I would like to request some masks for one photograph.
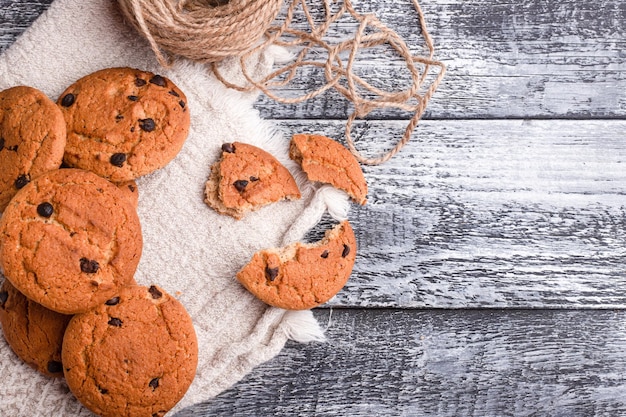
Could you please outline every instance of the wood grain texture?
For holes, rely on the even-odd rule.
[[[519,1],[497,0],[492,1],[422,0],[421,4],[436,50],[435,57],[447,64],[448,70],[444,81],[429,104],[424,118],[551,118],[624,117],[626,113],[626,81],[623,75],[626,68],[626,4],[620,0],[523,0]],[[417,16],[409,0],[355,1],[358,11],[375,13],[382,21],[395,30],[418,52],[424,44],[417,26]],[[273,118],[345,118],[352,110],[351,104],[337,94],[329,94],[320,98],[297,105],[274,106],[265,98],[261,99],[262,116]],[[371,52],[361,51],[357,58],[356,72],[383,88],[397,90],[406,85],[407,73],[400,61],[381,48]],[[313,89],[319,79],[319,71],[307,71],[282,94],[289,96]],[[330,41],[344,40],[354,35],[354,25],[342,21],[329,36]],[[389,110],[372,114],[371,118],[386,119],[407,118],[407,114]]]
[[[315,312],[322,323],[328,323],[328,343],[304,345],[289,344],[279,356],[258,368],[236,386],[209,402],[180,412],[176,417],[205,416],[272,416],[471,416],[481,417],[498,416],[617,416],[626,414],[626,356],[626,315],[621,311],[447,310],[414,311],[398,310],[341,310]]]
[[[7,0],[0,0],[0,53],[13,43],[18,36],[27,28],[31,25],[34,20],[49,7],[53,0],[37,0],[29,1]]]
[[[626,251],[625,169],[626,149],[623,145],[624,121],[507,120],[493,121],[456,120],[452,121],[423,121],[416,140],[408,144],[396,158],[381,166],[364,168],[370,187],[367,204],[363,207],[354,207],[349,217],[356,231],[359,249],[354,272],[346,287],[329,305],[349,307],[568,307],[612,308],[626,306],[626,274],[623,267]],[[400,131],[403,123],[396,121],[365,122],[358,130],[359,145],[378,153],[389,146],[391,132]],[[341,139],[342,124],[338,121],[281,121],[285,132],[317,132]]]

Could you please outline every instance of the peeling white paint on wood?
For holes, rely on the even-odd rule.
[[[626,68],[624,53],[626,46],[626,9],[621,0],[515,1],[420,1],[436,49],[435,58],[446,63],[448,70],[442,84],[429,104],[425,118],[623,117],[626,113],[626,81],[623,75]],[[357,9],[376,13],[382,21],[398,32],[416,51],[425,44],[418,31],[416,15],[409,0],[355,1]],[[329,94],[323,97],[297,105],[275,107],[269,99],[261,98],[263,116],[275,118],[342,118],[351,113],[352,106],[337,94]],[[356,68],[366,79],[380,84],[383,89],[398,89],[406,84],[407,73],[399,59],[390,62],[388,54],[376,49],[370,53],[366,50],[359,52]],[[319,71],[302,70],[300,80],[284,91],[284,95],[295,95],[314,87]],[[334,41],[343,40],[353,35],[354,27],[346,23],[341,25],[328,38]],[[375,114],[379,118],[407,118],[406,114],[390,110]]]
[[[256,369],[238,385],[209,402],[180,413],[180,417],[196,415],[223,415],[288,416],[292,415],[343,416],[566,416],[571,417],[624,415],[626,411],[626,380],[625,376],[626,318],[622,311],[450,310],[335,310],[329,318],[329,311],[317,311],[316,315],[323,323],[330,322],[327,344],[290,345],[276,358]]]
[[[330,304],[334,306],[359,307],[566,307],[615,308],[626,304],[626,276],[623,265],[626,255],[626,172],[623,167],[626,156],[626,146],[622,146],[625,121],[507,120],[422,121],[415,139],[386,165],[364,168],[370,187],[367,206],[353,208],[350,218],[354,223],[359,245],[359,254],[353,275],[345,288]],[[400,131],[403,123],[396,121],[369,122],[357,130],[360,144],[376,153],[388,148],[390,133]],[[316,132],[341,139],[342,123],[337,121],[283,121],[284,132]]]

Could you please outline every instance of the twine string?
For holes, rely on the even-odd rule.
[[[345,140],[349,149],[361,163],[371,165],[383,164],[398,153],[411,138],[426,109],[427,105],[443,78],[446,68],[442,62],[434,59],[435,47],[426,26],[424,14],[417,0],[412,0],[427,53],[426,56],[414,54],[401,36],[384,24],[373,14],[362,14],[356,11],[351,0],[323,0],[323,6],[325,19],[317,24],[309,5],[319,7],[319,0],[286,0],[287,8],[281,23],[276,21],[284,0],[117,0],[124,15],[148,41],[159,63],[166,67],[171,65],[173,56],[179,55],[189,59],[209,64],[218,79],[227,87],[240,91],[259,90],[271,99],[284,104],[295,104],[310,100],[332,88],[355,106],[346,121]],[[365,118],[375,110],[392,108],[412,113],[404,132],[392,148],[375,158],[366,157],[358,150],[352,137],[352,131],[355,120]],[[398,91],[388,91],[377,87],[355,73],[354,69],[361,51],[386,45],[403,60],[411,80],[409,85]],[[292,60],[260,79],[254,79],[249,65],[250,59],[271,45],[300,49]],[[275,91],[290,84],[297,76],[299,70],[306,67],[319,69],[324,72],[325,84],[295,97],[284,97]],[[359,24],[351,39],[336,43],[327,40],[327,35],[334,24],[348,15]],[[218,63],[228,57],[238,57],[247,85],[240,85],[226,79],[220,72]],[[299,8],[308,26],[308,30],[295,29],[294,18]],[[325,53],[325,59],[310,59],[309,55],[319,56]],[[434,78],[428,76],[435,70]],[[337,6],[334,12],[332,2]],[[347,55],[345,62],[341,57]]]

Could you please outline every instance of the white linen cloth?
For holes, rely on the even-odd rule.
[[[154,72],[170,78],[186,93],[191,119],[190,134],[180,154],[164,168],[137,180],[139,192],[138,212],[141,220],[144,242],[143,254],[135,277],[139,285],[157,284],[180,300],[192,316],[199,341],[199,363],[197,375],[189,391],[173,411],[211,398],[238,381],[255,366],[276,356],[289,338],[304,342],[323,339],[323,333],[310,311],[291,312],[269,307],[252,296],[236,281],[235,274],[257,250],[280,246],[301,239],[331,205],[331,213],[347,214],[349,203],[346,196],[327,186],[321,187],[310,183],[288,156],[288,143],[292,132],[281,133],[268,121],[262,120],[253,105],[258,93],[242,93],[227,89],[202,64],[180,61],[167,70],[159,66],[146,41],[124,23],[114,0],[56,0],[13,45],[0,56],[0,89],[22,84],[38,88],[55,101],[64,89],[82,76],[103,68],[126,66]],[[204,185],[209,176],[211,166],[220,155],[222,142],[247,142],[269,151],[288,167],[295,176],[303,195],[302,200],[272,204],[238,221],[214,212],[203,201]],[[63,379],[49,379],[23,364],[0,337],[0,416],[87,416],[92,415],[70,393]],[[259,74],[271,70],[275,55],[285,52],[271,46],[254,64]],[[229,80],[239,78],[237,59],[221,63],[221,70]]]

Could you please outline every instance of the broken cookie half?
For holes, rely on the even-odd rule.
[[[336,188],[344,191],[356,202],[362,205],[366,204],[366,198],[368,190],[365,178],[358,161],[347,148],[330,138],[321,135],[301,134],[295,134],[292,138],[289,152],[290,158],[300,164],[303,170],[307,175],[309,180],[330,184]]]
[[[327,231],[324,238],[316,243],[308,244],[299,242],[280,248],[262,250],[254,254],[251,260],[237,274],[237,279],[245,288],[262,301],[272,306],[290,310],[301,310],[313,308],[328,301],[342,289],[350,277],[356,258],[356,239],[350,223],[346,220]]]
[[[205,202],[218,212],[239,219],[243,218],[247,213],[281,200],[293,200],[301,198],[301,194],[295,180],[287,168],[283,165],[271,154],[255,146],[238,142],[222,144],[222,156],[211,168],[211,173],[205,188]]]

